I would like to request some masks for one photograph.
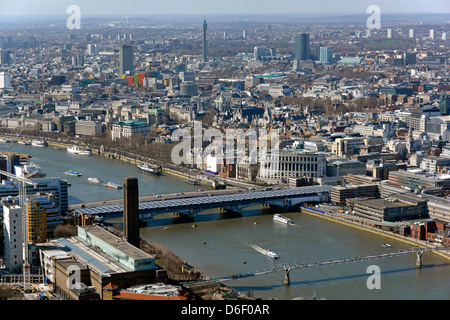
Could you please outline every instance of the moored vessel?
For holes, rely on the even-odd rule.
[[[32,146],[39,147],[48,147],[48,143],[44,140],[33,140],[31,143]]]
[[[72,154],[81,155],[91,156],[92,154],[90,150],[85,150],[81,149],[77,146],[67,147],[67,152]]]
[[[149,173],[156,175],[160,175],[162,171],[162,167],[160,166],[155,166],[151,165],[148,163],[144,163],[139,165],[138,164],[138,168],[143,171]]]

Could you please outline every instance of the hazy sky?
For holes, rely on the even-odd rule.
[[[377,5],[381,8],[381,12],[390,13],[450,13],[450,0],[317,0],[313,1],[299,0],[119,0],[36,0],[0,0],[0,15],[56,15],[60,14],[65,15],[67,7],[71,5],[79,5],[82,14],[94,15],[103,14],[107,15],[134,14],[228,14],[240,13],[244,14],[287,13],[321,13],[334,12],[366,14],[366,10],[369,5]]]

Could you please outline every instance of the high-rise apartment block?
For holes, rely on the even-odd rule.
[[[330,64],[333,62],[333,48],[331,47],[321,47],[320,50],[320,61],[321,63]]]
[[[11,88],[11,78],[10,74],[5,72],[1,72],[0,75],[0,89],[6,89]]]
[[[208,60],[207,59],[207,24],[206,20],[204,20],[202,25],[203,31],[202,49],[202,56],[204,61]]]
[[[119,54],[119,67],[120,71],[119,71],[121,75],[125,75],[127,71],[131,74],[133,71],[133,47],[129,45],[123,45],[120,47]]]
[[[41,207],[39,200],[31,200],[26,203],[27,219],[27,234],[28,242],[33,243],[41,243],[46,242],[47,238],[47,212],[44,206]]]
[[[4,253],[6,268],[11,272],[17,272],[21,270],[23,263],[23,248],[22,241],[23,243],[22,232],[22,213],[21,208],[16,202],[10,201],[3,201],[3,211]]]
[[[305,33],[303,33],[295,36],[295,59],[300,60],[309,60],[310,58],[310,49],[309,34]]]

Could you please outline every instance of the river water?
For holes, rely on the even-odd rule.
[[[256,206],[243,211],[242,218],[221,219],[218,211],[210,210],[200,213],[193,222],[181,223],[171,214],[158,215],[149,227],[141,228],[141,235],[144,239],[167,246],[175,253],[213,278],[235,274],[260,271],[285,264],[299,264],[326,261],[334,259],[355,257],[410,248],[410,244],[335,223],[313,216],[292,212],[283,214],[292,219],[296,225],[286,225],[273,221],[273,213]],[[450,260],[428,252],[423,255],[423,266],[420,270],[415,267],[416,255],[411,254],[390,258],[328,266],[320,266],[290,271],[291,286],[284,286],[284,272],[276,273],[230,281],[226,284],[256,298],[268,299],[273,298],[285,300],[316,295],[318,298],[348,300],[425,300],[450,299]],[[135,165],[96,156],[86,157],[70,155],[64,150],[56,150],[51,147],[41,148],[11,144],[9,148],[1,150],[29,154],[33,157],[31,161],[41,166],[48,176],[59,176],[70,181],[72,185],[69,189],[70,203],[122,198],[123,191],[92,184],[86,180],[91,176],[97,176],[103,180],[121,184],[124,177],[138,177],[140,195],[155,193],[193,191],[199,187],[183,183],[183,179],[168,175],[158,177],[137,171]],[[367,283],[372,274],[368,268],[373,265],[378,266],[381,273],[379,279],[380,289],[369,289]],[[274,260],[262,254],[261,249],[275,251],[281,259]],[[64,172],[70,169],[82,172],[83,176],[78,178],[66,176]],[[389,250],[380,246],[387,242],[393,246]]]

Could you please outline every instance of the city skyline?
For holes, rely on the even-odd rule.
[[[383,13],[450,13],[450,7],[445,0],[436,0],[431,3],[419,1],[408,1],[402,0],[393,2],[381,0],[375,2],[366,0],[362,1],[350,0],[339,2],[327,0],[314,3],[303,1],[283,0],[276,3],[266,0],[253,0],[241,1],[233,0],[225,2],[197,0],[195,3],[176,0],[170,0],[163,2],[146,2],[130,0],[125,7],[122,2],[91,1],[79,0],[75,2],[66,0],[62,1],[48,0],[37,2],[31,0],[9,1],[0,1],[0,16],[27,15],[64,15],[68,6],[76,5],[81,8],[82,14],[91,15],[149,14],[182,14],[186,15],[195,14],[323,14],[332,13],[347,14],[366,13],[366,9],[371,5],[378,5]]]

